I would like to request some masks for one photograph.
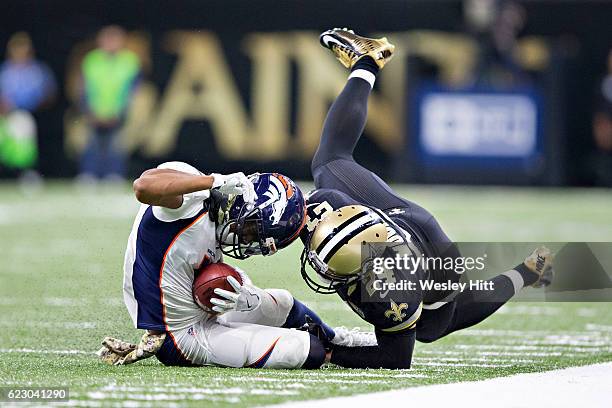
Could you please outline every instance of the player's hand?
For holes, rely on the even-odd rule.
[[[216,173],[211,174],[214,180],[212,187],[214,189],[218,189],[221,193],[229,195],[242,195],[245,202],[248,203],[254,203],[257,198],[253,183],[242,172],[238,172],[227,175],[224,175]]]
[[[306,323],[302,326],[296,329],[301,331],[305,331],[317,338],[321,341],[325,350],[330,351],[333,345],[331,342],[332,338],[330,334],[326,332],[322,325],[316,323],[307,315],[305,319]]]
[[[156,354],[161,347],[165,339],[166,333],[154,334],[146,331],[137,345],[109,337],[107,337],[102,341],[103,347],[97,353],[101,360],[108,364],[115,365],[124,365],[131,364],[150,357]]]
[[[233,292],[218,288],[214,289],[214,292],[219,298],[214,297],[209,301],[214,305],[212,310],[220,314],[232,311],[239,311],[243,312],[252,310],[258,307],[261,301],[261,298],[259,294],[260,289],[246,283],[241,285],[234,277],[228,275],[227,280],[234,290]]]
[[[136,344],[125,342],[121,340],[111,337],[105,337],[102,342],[103,347],[96,353],[100,359],[105,363],[111,365],[115,365],[119,360],[132,351],[136,349]]]

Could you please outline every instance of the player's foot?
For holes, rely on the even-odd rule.
[[[357,61],[366,56],[370,56],[376,63],[381,70],[392,57],[395,47],[393,44],[389,43],[386,37],[375,39],[358,36],[352,30],[335,28],[324,32],[320,36],[320,42],[322,46],[331,50],[342,64],[349,69],[353,67]]]
[[[537,288],[548,286],[552,281],[554,272],[553,269],[553,260],[554,256],[550,249],[544,246],[536,248],[525,260],[524,264],[528,269],[538,275],[538,279],[534,284],[530,285]]]
[[[332,344],[342,346],[352,347],[369,346],[373,346],[377,345],[377,340],[374,332],[363,332],[356,328],[350,330],[345,327],[337,327],[333,329],[335,333],[335,337],[331,341]]]

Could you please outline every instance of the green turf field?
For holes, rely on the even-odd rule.
[[[72,406],[115,406],[249,406],[295,400],[370,392],[425,384],[471,380],[612,360],[612,307],[607,303],[510,303],[484,323],[431,344],[416,344],[413,369],[403,371],[325,369],[311,372],[207,368],[166,368],[153,359],[132,366],[111,367],[100,364],[93,354],[106,334],[136,341],[140,334],[133,328],[122,302],[122,258],[137,206],[128,189],[100,189],[94,192],[79,192],[70,185],[52,184],[37,194],[23,197],[12,185],[0,185],[0,386],[69,386]],[[475,241],[612,241],[612,192],[601,190],[536,190],[504,188],[428,187],[399,187],[401,193],[431,210],[454,240]],[[313,295],[299,277],[299,243],[273,257],[248,260],[239,263],[260,287],[285,287],[314,308],[332,325],[368,327],[334,296]]]

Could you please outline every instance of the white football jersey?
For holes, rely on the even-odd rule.
[[[183,202],[180,208],[174,209],[145,205],[141,206],[134,222],[125,253],[123,290],[125,303],[135,326],[141,329],[164,331],[180,330],[209,317],[193,300],[192,290],[194,271],[206,264],[220,261],[222,256],[216,245],[215,225],[208,215],[208,206],[209,190],[183,195]],[[172,169],[197,175],[202,173],[190,165],[180,162],[167,162],[157,168]]]

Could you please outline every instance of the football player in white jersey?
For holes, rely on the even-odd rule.
[[[142,204],[135,219],[125,255],[123,292],[125,303],[136,328],[147,330],[138,345],[106,337],[99,355],[104,362],[117,365],[127,364],[155,355],[163,364],[188,366],[213,365],[229,367],[290,368],[318,368],[325,360],[325,351],[320,340],[306,331],[293,330],[313,321],[322,325],[330,338],[343,344],[355,343],[346,333],[337,334],[320,320],[317,315],[284,289],[258,289],[242,271],[242,286],[237,280],[229,279],[236,293],[214,290],[218,297],[212,299],[217,316],[207,313],[194,302],[192,291],[194,272],[208,263],[220,262],[223,253],[242,259],[254,254],[269,255],[288,245],[299,236],[305,217],[305,202],[299,188],[287,177],[274,173],[255,174],[248,177],[242,173],[205,175],[186,163],[170,162],[144,172],[134,183],[135,195]]]

